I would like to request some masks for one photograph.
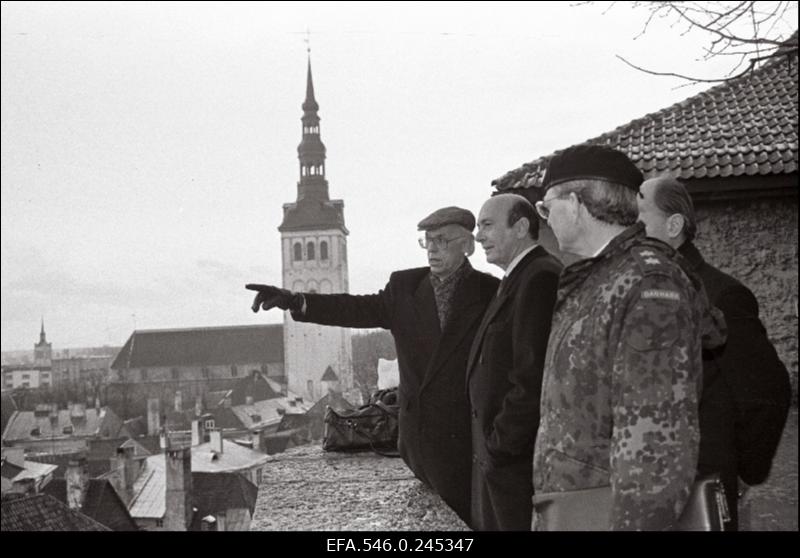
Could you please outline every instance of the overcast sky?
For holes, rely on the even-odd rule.
[[[425,265],[425,255],[416,242],[416,222],[438,207],[456,204],[476,212],[491,192],[490,181],[523,163],[600,134],[707,89],[709,85],[679,88],[680,80],[645,75],[623,65],[615,53],[651,68],[718,77],[729,62],[696,63],[707,36],[681,33],[661,21],[636,40],[647,16],[621,2],[605,14],[605,3],[575,7],[565,3],[213,3],[42,3],[2,2],[2,350],[33,349],[42,315],[54,348],[122,344],[134,329],[238,325],[282,321],[281,311],[253,314],[245,282],[281,283],[280,226],[283,203],[296,200],[301,108],[306,86],[306,30],[310,30],[311,58],[331,198],[344,200],[349,249],[350,287],[353,293],[377,292],[395,269]],[[475,267],[498,274],[479,250],[471,260]]]

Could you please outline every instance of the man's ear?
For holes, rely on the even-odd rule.
[[[527,217],[521,217],[514,225],[515,233],[516,231],[517,238],[524,238],[528,236],[531,224]]]
[[[470,236],[466,237],[464,244],[464,250],[465,256],[469,257],[474,254],[475,248],[475,243],[474,238],[471,234]]]
[[[685,224],[685,219],[683,215],[678,213],[670,215],[667,219],[666,224],[666,232],[670,238],[677,238],[683,231]]]

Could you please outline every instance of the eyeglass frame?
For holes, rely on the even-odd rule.
[[[448,248],[451,243],[457,240],[471,238],[471,233],[466,235],[462,235],[449,239],[442,236],[432,237],[430,240],[425,236],[418,238],[418,242],[421,248],[425,250],[428,250],[429,243],[440,250]]]
[[[583,202],[579,193],[574,191],[570,191],[554,197],[548,200],[540,200],[535,203],[534,206],[539,217],[546,221],[548,220],[551,212],[549,207],[544,203],[549,203],[556,200],[560,199],[564,199],[568,198],[571,194],[575,194],[576,197],[580,204]]]

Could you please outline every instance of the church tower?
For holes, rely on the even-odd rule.
[[[42,317],[40,336],[39,343],[34,344],[34,363],[39,366],[50,366],[52,357],[52,343],[47,343],[44,326]]]
[[[302,105],[302,140],[298,147],[300,180],[297,184],[297,201],[283,205],[283,221],[279,227],[282,243],[283,287],[296,292],[344,293],[348,292],[347,237],[348,231],[344,223],[343,200],[330,200],[325,172],[325,147],[320,138],[320,118],[315,97],[309,56],[308,64],[306,98]],[[295,322],[286,311],[284,318],[284,342],[285,368],[289,390],[301,396],[307,401],[316,401],[326,395],[330,385],[337,385],[345,394],[354,388],[351,349],[351,337],[349,329]]]

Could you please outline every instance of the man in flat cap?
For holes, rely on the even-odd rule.
[[[674,527],[688,499],[695,476],[699,442],[698,403],[702,371],[702,339],[711,347],[724,343],[724,323],[714,322],[702,285],[683,271],[675,251],[661,241],[646,238],[644,225],[637,222],[637,193],[643,177],[625,154],[605,146],[583,145],[567,149],[552,159],[543,180],[544,197],[535,207],[552,229],[561,249],[584,258],[563,269],[547,351],[542,389],[540,424],[534,452],[534,529],[668,530]],[[567,508],[583,510],[584,489],[608,487],[611,505],[609,516],[588,514],[596,523],[579,523],[575,514],[565,524],[558,521],[559,511]]]
[[[475,529],[498,531],[530,531],[533,487],[531,468],[534,442],[539,420],[539,404],[543,365],[561,264],[537,243],[539,224],[534,207],[525,197],[502,193],[487,200],[480,210],[476,239],[484,248],[487,261],[504,270],[504,277],[497,295],[488,308],[473,342],[467,367],[467,386],[472,415],[473,455],[473,485],[472,521]]]
[[[474,270],[467,259],[473,252],[475,219],[471,212],[457,207],[446,207],[436,211],[418,223],[418,230],[425,232],[419,243],[426,250],[429,266],[393,272],[383,290],[371,295],[294,293],[267,285],[248,285],[247,288],[258,291],[252,307],[254,311],[276,307],[291,310],[293,318],[298,321],[355,328],[385,328],[391,331],[395,341],[399,364],[399,451],[405,462],[418,478],[438,493],[449,506],[469,525],[470,519],[470,498],[471,448],[469,410],[465,392],[465,371],[469,348],[485,309],[497,291],[499,281],[490,275]]]

